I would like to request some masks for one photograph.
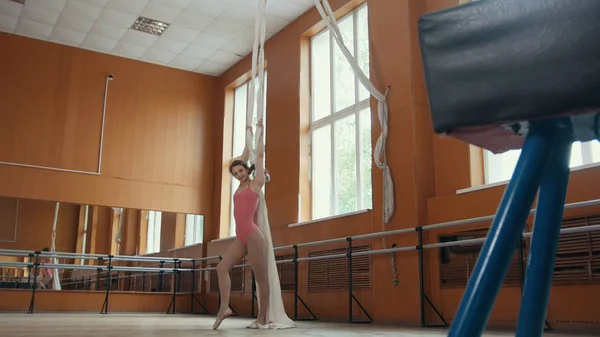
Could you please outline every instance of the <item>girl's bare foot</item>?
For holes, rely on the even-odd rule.
[[[223,320],[231,316],[233,314],[232,313],[231,309],[228,308],[224,310],[220,310],[218,314],[217,313],[217,318],[214,324],[213,325],[213,330],[215,330],[219,327]]]

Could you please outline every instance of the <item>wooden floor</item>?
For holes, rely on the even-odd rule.
[[[231,336],[256,336],[261,335],[284,336],[318,336],[322,337],[333,336],[396,336],[413,337],[446,336],[447,331],[443,330],[421,329],[405,329],[397,327],[382,327],[374,325],[357,325],[311,322],[299,322],[297,329],[279,330],[249,330],[244,327],[251,321],[249,319],[231,318],[223,322],[221,327],[217,332],[211,329],[214,318],[209,316],[198,315],[134,314],[112,314],[104,315],[89,313],[58,313],[54,314],[38,313],[32,315],[16,313],[1,313],[0,318],[0,336],[21,337],[47,337],[51,336],[70,337],[79,336],[94,337],[98,336],[107,337],[166,337]],[[491,332],[483,336],[514,336],[514,333],[507,333]],[[559,337],[565,337],[569,335],[565,335],[553,333],[548,335]]]

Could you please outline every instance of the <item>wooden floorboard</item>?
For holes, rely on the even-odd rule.
[[[1,313],[0,318],[0,336],[21,337],[72,337],[76,336],[95,337],[182,337],[215,336],[254,336],[263,335],[288,337],[293,336],[346,337],[359,336],[432,337],[447,336],[447,330],[427,329],[411,329],[395,327],[359,324],[355,325],[317,322],[298,322],[298,328],[285,330],[249,330],[245,328],[251,319],[233,318],[225,320],[218,332],[211,329],[215,317],[200,315],[189,315],[179,314],[175,315],[159,314],[124,314],[116,313],[105,315],[90,313],[37,313],[32,315],[17,313]],[[514,336],[514,333],[489,332],[483,336]],[[551,336],[564,337],[573,335],[551,333]]]

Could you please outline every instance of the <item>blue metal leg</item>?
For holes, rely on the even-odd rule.
[[[558,121],[541,121],[532,125],[512,178],[507,187],[486,240],[481,250],[476,264],[449,332],[448,337],[470,337],[481,336],[486,326],[494,303],[513,256],[515,248],[520,239],[521,234],[539,185],[542,172],[555,143],[556,132],[561,129]]]
[[[516,337],[542,337],[544,328],[549,294],[553,276],[554,266],[560,231],[569,176],[569,166],[572,143],[572,139],[567,131],[564,135],[558,134],[556,144],[542,176],[531,244],[520,312]]]

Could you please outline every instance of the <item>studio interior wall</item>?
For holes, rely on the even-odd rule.
[[[68,170],[96,172],[98,168],[105,81],[109,74],[115,75],[108,88],[101,171],[100,175],[81,174],[0,164],[0,195],[14,197],[128,208],[149,209],[210,215],[213,168],[205,163],[212,161],[215,144],[212,130],[214,111],[215,78],[194,73],[0,32],[0,43],[7,52],[0,55],[0,64],[3,70],[3,79],[0,83],[0,162],[42,166]]]
[[[387,229],[396,229],[493,214],[503,193],[503,186],[457,195],[457,190],[471,186],[473,170],[469,144],[433,134],[417,36],[417,23],[420,15],[458,5],[463,0],[366,1],[369,7],[370,55],[370,77],[380,91],[391,85],[388,103],[390,112],[388,146],[388,159],[395,185],[396,213]],[[381,172],[373,166],[373,211],[289,228],[298,218],[298,196],[304,186],[291,177],[301,177],[306,153],[302,152],[308,99],[303,85],[307,85],[306,34],[318,31],[320,18],[316,10],[310,10],[268,41],[265,48],[269,77],[267,85],[267,164],[273,180],[268,184],[267,201],[275,246],[362,234],[381,230]],[[419,290],[417,253],[402,253],[395,256],[400,285],[393,286],[389,256],[381,255],[372,257],[371,287],[356,294],[376,321],[419,325]],[[214,128],[224,135],[224,142],[216,145],[220,151],[215,152],[215,181],[223,181],[222,186],[215,185],[214,194],[224,200],[229,198],[229,179],[226,170],[231,154],[231,132],[228,128],[231,118],[232,104],[231,89],[249,79],[250,59],[246,58],[218,78],[218,110],[225,113]],[[599,316],[598,300],[581,302],[590,291],[597,293],[598,285],[553,287],[548,317],[557,327],[591,327],[588,323]],[[425,291],[448,321],[452,321],[464,289],[442,289],[440,285],[440,259],[438,251],[428,251],[425,263]],[[300,294],[318,317],[342,321],[347,319],[347,299],[345,290],[312,292],[307,290],[307,265],[300,264]],[[490,320],[490,326],[515,325],[520,299],[519,287],[503,288]],[[600,198],[597,188],[586,188],[591,181],[600,181],[598,168],[572,173],[567,202]],[[250,294],[248,290],[232,297],[236,310],[250,313]],[[364,1],[329,1],[340,17]],[[388,238],[388,245],[408,246],[416,244],[416,234]],[[207,255],[218,255],[224,252],[231,240],[208,242]],[[381,131],[376,114],[376,102],[372,99],[372,145]],[[214,203],[213,217],[223,219],[230,206]],[[597,209],[585,209],[575,212],[567,212],[564,217],[592,215]],[[300,251],[301,257],[312,251],[339,248],[339,245],[325,245]],[[222,228],[211,227],[208,239],[217,239],[223,236]],[[425,242],[436,242],[443,231],[434,231],[425,236]],[[207,301],[216,308],[218,296],[207,288]],[[426,316],[429,323],[439,323],[430,307],[426,305]],[[383,248],[381,240],[364,241],[373,249]],[[293,297],[284,291],[286,306],[290,313]],[[485,227],[490,224],[458,228],[462,230]],[[474,201],[483,206],[473,209]]]

